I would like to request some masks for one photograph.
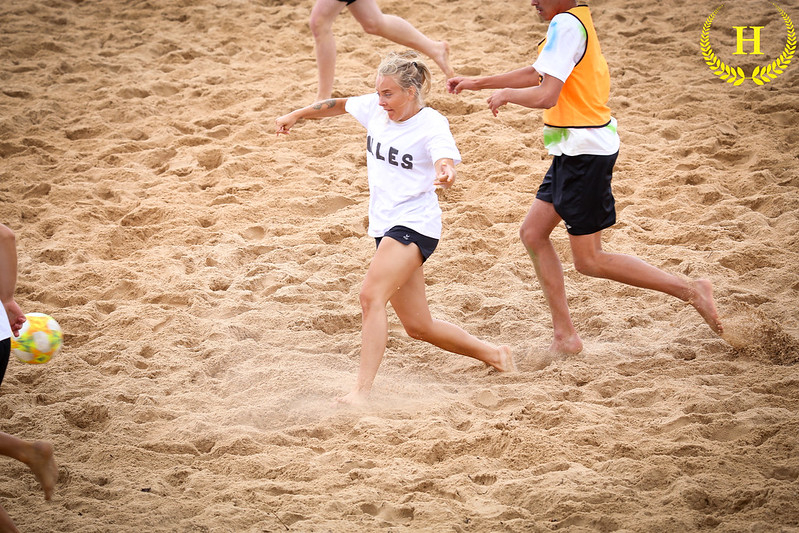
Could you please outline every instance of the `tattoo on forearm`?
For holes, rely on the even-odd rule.
[[[319,102],[313,105],[313,109],[318,110],[322,109],[325,106],[327,106],[327,109],[332,109],[336,104],[336,100],[334,99],[330,99],[328,100],[323,102]]]

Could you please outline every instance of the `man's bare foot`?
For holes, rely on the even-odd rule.
[[[446,41],[439,41],[437,44],[437,49],[436,54],[431,57],[436,63],[445,75],[446,79],[450,79],[456,75],[449,62],[450,47]]]
[[[40,484],[45,494],[45,499],[50,500],[52,496],[59,473],[54,457],[52,445],[46,442],[40,441],[35,441],[32,445],[29,454],[29,459],[26,463]]]
[[[700,314],[705,321],[717,335],[723,335],[723,326],[720,321],[713,296],[712,282],[702,279],[691,283],[694,292],[688,301]]]
[[[560,338],[556,336],[549,348],[549,351],[560,356],[566,356],[579,354],[583,348],[583,344],[579,336],[576,333],[568,337]]]

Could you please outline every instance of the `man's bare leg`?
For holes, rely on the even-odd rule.
[[[540,284],[551,313],[554,333],[554,338],[549,350],[560,355],[574,355],[583,350],[583,344],[573,324],[569,311],[561,262],[549,237],[552,231],[561,220],[550,203],[535,199],[520,229],[520,237],[532,260]]]
[[[719,335],[723,334],[723,328],[716,309],[711,283],[707,280],[688,281],[661,270],[635,257],[623,254],[603,252],[601,245],[601,231],[590,235],[569,235],[576,269],[586,275],[608,279],[634,286],[659,291],[676,297],[692,305],[700,314],[713,331]]]

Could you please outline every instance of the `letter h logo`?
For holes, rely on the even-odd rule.
[[[737,43],[735,55],[745,55],[748,53],[743,51],[743,42],[753,42],[753,50],[750,55],[764,55],[760,50],[760,30],[765,26],[733,26],[737,33]],[[744,30],[747,28],[751,28],[754,32],[754,36],[751,38],[744,38]]]

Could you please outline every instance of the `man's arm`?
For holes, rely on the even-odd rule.
[[[509,103],[515,104],[530,108],[545,109],[553,107],[557,102],[564,83],[560,80],[551,76],[545,75],[543,81],[539,86],[519,89],[512,88],[508,88],[497,91],[487,100],[492,113],[496,116],[499,108]]]
[[[12,230],[0,223],[0,301],[6,314],[13,333],[17,335],[22,325],[26,320],[24,314],[15,300],[14,296],[17,278],[17,262],[16,241],[15,236]]]
[[[4,304],[9,301],[13,300],[16,284],[17,276],[17,257],[15,236],[11,229],[0,223],[0,299]]]
[[[527,88],[539,85],[539,73],[531,66],[527,66],[516,70],[501,74],[477,78],[454,77],[447,81],[447,88],[450,93],[457,94],[464,90],[500,89],[505,88]]]

